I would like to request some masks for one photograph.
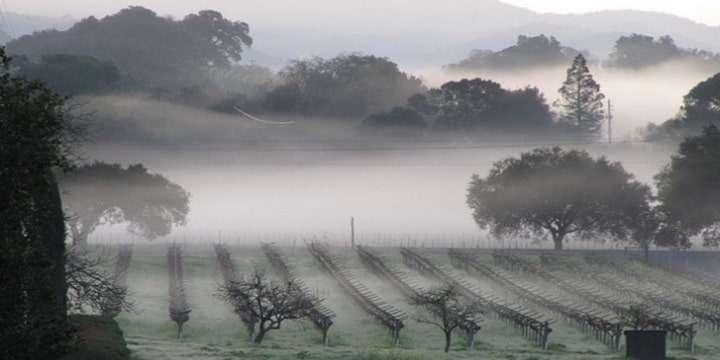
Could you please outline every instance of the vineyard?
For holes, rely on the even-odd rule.
[[[127,247],[115,248],[123,286],[127,286],[134,309],[117,317],[130,345],[139,359],[232,359],[236,358],[399,359],[463,358],[508,359],[623,359],[624,340],[623,331],[635,328],[668,330],[668,348],[671,357],[687,359],[713,359],[720,350],[720,283],[709,269],[669,269],[662,265],[647,265],[620,252],[570,252],[424,248],[336,247],[314,241],[307,244],[283,247],[268,243],[253,247],[228,244],[134,245],[131,258]],[[218,287],[244,277],[260,268],[275,282],[296,282],[304,293],[325,299],[309,311],[305,319],[285,322],[279,330],[271,332],[260,347],[249,343],[257,321],[242,303],[232,307],[217,296]],[[463,321],[455,333],[450,354],[443,354],[444,335],[431,325],[418,322],[410,298],[445,283],[457,286],[463,299],[482,303],[483,313]]]

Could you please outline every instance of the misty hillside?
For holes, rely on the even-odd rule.
[[[75,23],[76,19],[70,16],[56,17],[50,17],[16,13],[10,12],[3,12],[0,21],[0,42],[5,43],[13,38],[32,33],[38,31],[50,29],[63,30],[67,29]]]
[[[604,11],[578,15],[542,14],[494,0],[471,1],[464,0],[450,2],[440,13],[433,7],[422,6],[423,1],[413,2],[414,7],[409,7],[405,1],[392,1],[382,4],[382,10],[361,13],[358,9],[329,6],[321,18],[297,18],[280,26],[254,23],[252,28],[256,50],[284,59],[315,55],[334,56],[340,52],[355,51],[387,56],[406,66],[423,67],[449,63],[459,60],[475,49],[499,50],[514,42],[519,34],[554,36],[568,46],[588,51],[601,57],[608,54],[619,36],[634,33],[641,33],[654,36],[671,35],[683,47],[720,51],[720,27],[712,27],[670,14],[642,11]],[[338,23],[337,19],[355,11],[359,14],[348,21]],[[364,4],[365,9],[375,7],[374,3]],[[301,42],[296,38],[299,31],[303,33]]]
[[[490,33],[479,37],[467,45],[472,48],[480,48],[497,49],[515,40],[518,34],[550,34],[560,39],[569,46],[584,49],[600,56],[604,56],[611,52],[614,42],[618,37],[631,33],[640,33],[654,36],[671,35],[682,47],[705,49],[711,51],[720,51],[720,44],[716,41],[720,36],[720,27],[712,27],[673,15],[653,12],[626,10],[613,10],[577,15],[540,14],[536,16],[529,22],[518,27],[511,27],[498,32]]]

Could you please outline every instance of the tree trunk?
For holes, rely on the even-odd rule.
[[[255,337],[255,324],[246,324],[246,328],[248,333],[249,340],[250,342],[254,342],[255,340],[254,335]]]
[[[267,330],[261,327],[258,332],[253,341],[256,344],[261,344],[267,332]]]
[[[65,221],[58,186],[53,174],[49,170],[35,184],[33,192],[33,218],[31,224],[31,264],[32,280],[29,291],[31,306],[30,314],[33,319],[38,349],[49,354],[60,355],[67,333],[67,287],[65,275]]]
[[[445,345],[444,352],[448,353],[450,349],[451,343],[451,332],[449,331],[445,331]]]
[[[554,249],[557,250],[563,250],[563,246],[564,234],[560,233],[552,233],[552,237],[554,244]]]
[[[645,263],[648,264],[650,263],[649,254],[649,244],[647,243],[643,243],[642,246],[644,254]]]

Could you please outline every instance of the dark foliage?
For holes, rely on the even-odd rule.
[[[634,70],[638,70],[670,61],[684,60],[691,66],[701,66],[717,68],[720,67],[720,54],[716,54],[702,50],[680,48],[671,36],[664,36],[660,37],[656,40],[654,37],[640,34],[631,34],[633,35],[620,37],[616,42],[613,53],[609,54],[611,55],[607,65],[615,67]]]
[[[684,97],[682,107],[678,115],[673,119],[671,119],[658,126],[650,124],[646,130],[646,139],[653,141],[680,141],[687,136],[699,135],[706,126],[713,124],[717,126],[720,124],[720,72],[712,77],[698,84]]]
[[[316,58],[309,60],[296,60],[280,72],[283,83],[268,94],[265,103],[268,110],[313,115],[345,117],[361,117],[403,104],[408,97],[425,89],[420,80],[399,70],[397,65],[385,58],[352,54],[329,59]]]
[[[659,199],[666,214],[669,228],[664,231],[663,241],[669,245],[682,246],[687,246],[690,236],[702,234],[707,245],[717,245],[720,241],[720,130],[714,126],[708,126],[701,135],[688,138],[680,146],[678,154],[672,158],[671,162],[656,178]]]
[[[174,226],[184,225],[189,211],[189,194],[181,187],[159,174],[152,174],[141,164],[131,165],[125,168],[118,164],[96,163],[80,166],[73,171],[63,175],[60,180],[65,207],[68,215],[68,223],[74,243],[85,244],[89,235],[101,224],[111,224],[128,223],[128,230],[151,240],[169,234]]]
[[[10,62],[2,48],[0,52],[0,182],[0,261],[0,283],[2,287],[0,300],[0,359],[39,359],[62,354],[68,337],[65,270],[65,227],[59,192],[53,169],[58,168],[68,169],[71,165],[73,145],[78,138],[77,128],[73,126],[65,104],[65,99],[41,83],[13,76],[9,70]]]
[[[518,90],[507,90],[502,88],[500,84],[492,81],[478,78],[470,80],[466,79],[445,83],[438,89],[431,89],[427,93],[413,96],[408,101],[408,105],[423,115],[433,123],[433,129],[438,130],[465,131],[471,130],[502,131],[536,131],[547,130],[553,127],[553,117],[544,97],[537,88],[530,87]]]
[[[72,95],[101,92],[111,90],[119,84],[120,76],[118,69],[113,63],[100,61],[93,57],[61,54],[53,54],[51,55],[43,55],[37,63],[31,61],[25,56],[17,58],[13,64],[18,67],[20,74],[30,79],[42,81],[55,90],[66,95]]]
[[[133,309],[133,305],[128,299],[128,289],[123,283],[124,273],[110,273],[105,270],[110,258],[103,253],[94,254],[82,247],[73,247],[67,252],[66,261],[66,279],[68,287],[68,302],[70,309],[82,313],[89,310],[106,315],[114,316],[121,311],[128,311]]]
[[[232,62],[240,60],[243,48],[252,44],[247,23],[226,20],[218,11],[205,10],[189,15],[179,21],[159,16],[152,11],[138,6],[124,9],[117,13],[100,19],[89,17],[82,20],[66,31],[49,30],[23,36],[7,44],[11,54],[26,55],[32,60],[51,54],[66,54],[90,56],[113,63],[136,84],[144,88],[162,87],[175,89],[197,82],[198,70],[214,67],[228,67]]]
[[[619,163],[612,163],[603,157],[594,160],[587,152],[574,150],[565,151],[557,147],[540,149],[523,154],[518,158],[508,158],[494,164],[487,178],[483,179],[477,175],[473,176],[468,190],[467,199],[475,220],[481,228],[488,228],[497,236],[527,232],[540,236],[550,235],[557,249],[562,249],[565,236],[575,233],[587,237],[603,234],[623,238],[627,237],[632,230],[628,228],[628,214],[637,214],[647,203],[650,193],[649,187],[634,180],[632,175],[626,172]]]
[[[567,70],[567,76],[565,81],[559,91],[561,98],[554,104],[561,109],[558,119],[559,123],[572,132],[587,136],[596,137],[600,134],[605,116],[603,99],[606,97],[600,91],[600,86],[594,79],[588,68],[586,60],[583,55],[578,55],[573,62],[572,66]]]

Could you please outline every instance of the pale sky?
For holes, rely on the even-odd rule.
[[[53,16],[71,15],[75,17],[84,17],[90,15],[102,16],[131,5],[140,5],[150,8],[163,15],[168,14],[178,16],[200,9],[212,8],[235,15],[248,14],[241,17],[248,20],[281,22],[292,17],[315,15],[319,13],[351,15],[361,11],[381,11],[385,6],[400,11],[409,7],[424,7],[429,13],[467,6],[480,3],[485,0],[447,0],[443,1],[431,0],[136,0],[132,1],[116,0],[0,0],[0,9],[4,11]],[[534,0],[503,0],[506,2],[541,12],[566,13],[574,13],[613,9],[630,9],[659,11],[678,15],[711,25],[720,25],[720,0]]]
[[[540,12],[565,13],[579,13],[610,9],[627,9],[657,11],[662,12],[669,13],[687,18],[710,25],[720,25],[720,1],[716,0],[610,0],[594,1],[584,0],[580,1],[576,0],[505,0],[504,2],[523,7]]]

